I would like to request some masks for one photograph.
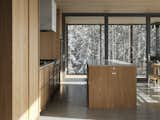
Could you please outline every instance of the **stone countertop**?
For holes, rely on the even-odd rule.
[[[57,63],[54,61],[50,62],[46,62],[45,64],[41,64],[40,67],[40,69],[42,69],[49,66],[49,65]]]
[[[90,66],[136,66],[134,64],[122,61],[116,60],[106,60],[106,62],[102,64],[87,64]]]
[[[55,59],[51,59],[47,60],[48,59],[44,59],[40,61],[40,69],[42,69],[49,66],[49,65],[54,64],[60,64],[60,60]]]

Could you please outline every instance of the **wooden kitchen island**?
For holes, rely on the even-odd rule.
[[[135,65],[119,61],[108,61],[103,65],[93,65],[89,64],[88,67],[88,98],[89,108],[94,109],[102,109],[121,108],[136,108],[136,67]]]

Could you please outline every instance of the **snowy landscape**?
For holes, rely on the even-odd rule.
[[[87,72],[87,64],[103,64],[105,61],[105,50],[104,25],[68,25],[68,66],[67,70],[68,74],[86,74]],[[109,25],[108,28],[108,58],[111,59],[123,61],[131,63],[132,61],[137,67],[137,74],[140,75],[146,75],[146,25],[132,25],[132,29],[131,30],[131,25]],[[150,48],[152,56],[153,55],[155,55],[156,35],[156,31],[155,26],[151,26],[151,44]],[[131,35],[132,33],[132,37],[131,39]]]

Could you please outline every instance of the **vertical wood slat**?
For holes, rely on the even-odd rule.
[[[34,120],[39,117],[38,104],[39,103],[35,100],[38,99],[38,69],[39,65],[38,63],[39,59],[39,55],[38,53],[39,49],[38,45],[39,43],[38,39],[39,33],[39,24],[38,20],[39,15],[38,11],[38,0],[1,0],[0,3],[0,47],[0,66],[1,64],[0,71],[0,104],[1,108],[0,109],[0,113],[1,119],[6,120]]]
[[[29,0],[29,109],[29,120],[38,120],[39,118],[39,76],[39,56],[39,0]]]
[[[29,41],[28,34],[28,0],[12,0],[12,34],[13,32],[12,39],[12,74],[13,72],[12,79],[12,120],[28,120],[28,39]]]
[[[12,0],[0,0],[0,119],[3,120],[11,120],[12,118]]]

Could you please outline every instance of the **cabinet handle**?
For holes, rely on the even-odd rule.
[[[117,73],[116,72],[112,72],[112,75],[116,75]]]
[[[112,67],[113,70],[117,69],[115,68],[117,67]]]

